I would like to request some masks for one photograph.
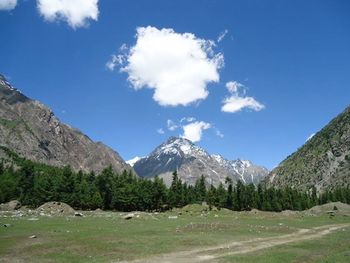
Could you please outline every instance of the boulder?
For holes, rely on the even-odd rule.
[[[19,210],[17,209],[21,208],[21,203],[17,200],[13,200],[11,201],[10,201],[6,203],[0,204],[0,210],[10,211]]]
[[[72,207],[65,203],[61,202],[47,202],[40,206],[37,210],[40,214],[41,215],[55,215],[53,216],[60,215],[73,215],[75,214],[75,210]]]
[[[128,214],[127,214],[124,216],[122,217],[126,220],[129,220],[135,217],[135,214],[134,213],[130,213]]]
[[[79,217],[83,217],[84,215],[83,214],[79,212],[75,212],[74,215],[74,216]]]

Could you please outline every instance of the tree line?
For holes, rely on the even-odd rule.
[[[0,203],[16,199],[21,201],[23,205],[35,207],[49,201],[59,201],[67,203],[76,209],[93,210],[97,208],[122,211],[162,211],[176,207],[182,207],[188,204],[206,202],[210,207],[225,208],[238,211],[249,210],[254,208],[267,211],[298,210],[304,210],[318,204],[322,204],[333,201],[339,201],[350,204],[350,186],[327,191],[320,195],[316,195],[316,188],[308,192],[300,191],[289,187],[283,188],[267,188],[260,184],[256,186],[252,184],[245,185],[239,180],[235,185],[228,177],[225,183],[216,187],[212,185],[208,187],[205,182],[205,177],[201,176],[194,185],[189,185],[181,180],[174,171],[171,185],[168,189],[161,178],[156,177],[152,180],[140,178],[127,171],[120,174],[115,174],[110,166],[97,175],[93,173],[75,172],[68,166],[60,168],[37,163],[17,157],[17,164],[0,163]]]

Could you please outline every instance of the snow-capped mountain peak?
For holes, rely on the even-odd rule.
[[[160,158],[160,155],[171,155],[188,156],[209,155],[206,151],[192,143],[190,140],[184,138],[176,137],[170,137],[166,142],[162,144],[154,150],[151,154],[151,155],[155,155]]]
[[[246,183],[256,183],[269,172],[266,169],[255,165],[248,161],[235,160],[231,161],[218,154],[209,155],[207,151],[184,138],[171,137],[159,146],[146,157],[142,158],[135,163],[133,167],[140,177],[153,177],[157,175],[165,179],[165,182],[169,184],[171,180],[171,176],[172,172],[177,171],[181,179],[189,184],[194,184],[197,179],[204,174],[208,185],[212,184],[217,186],[221,183],[225,184],[226,177],[231,178],[234,182],[240,180]]]

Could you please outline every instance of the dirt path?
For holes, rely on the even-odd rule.
[[[296,232],[289,234],[264,238],[259,238],[238,242],[234,242],[217,246],[215,246],[185,251],[171,253],[151,258],[132,261],[132,263],[151,263],[155,262],[170,263],[184,263],[207,262],[216,262],[218,258],[229,255],[243,254],[252,252],[263,249],[270,248],[275,246],[295,242],[299,242],[319,238],[339,229],[350,226],[350,224],[339,224],[335,225],[327,225],[319,227],[315,227],[310,229],[301,229]]]

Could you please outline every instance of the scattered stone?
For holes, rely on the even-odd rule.
[[[129,220],[135,217],[135,214],[134,213],[131,213],[127,214],[123,217],[125,220]]]
[[[215,218],[219,217],[216,213],[214,216],[215,217],[217,217]]]
[[[177,219],[179,217],[177,216],[168,216],[168,219]]]
[[[11,227],[13,225],[9,224],[3,224],[3,226],[7,228],[7,227]]]
[[[31,221],[35,221],[39,220],[39,218],[31,217],[33,218],[29,218],[26,220]]]
[[[83,217],[84,215],[83,214],[79,212],[75,212],[74,215],[74,216],[79,217]]]
[[[214,205],[211,209],[211,211],[218,212],[220,210],[216,207]]]
[[[28,237],[31,239],[37,238],[37,236],[36,235],[32,235]]]

